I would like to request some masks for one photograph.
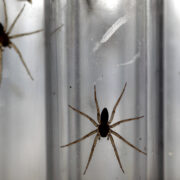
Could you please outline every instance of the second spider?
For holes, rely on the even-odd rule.
[[[43,31],[44,30],[39,30],[31,32],[18,34],[12,35],[10,35],[10,34],[14,27],[17,21],[21,15],[25,7],[25,4],[18,14],[9,28],[8,30],[8,21],[7,10],[5,0],[3,0],[4,8],[4,18],[5,16],[4,22],[4,26],[0,21],[0,82],[1,84],[2,74],[2,53],[4,49],[4,48],[9,47],[9,48],[13,48],[19,56],[22,63],[31,79],[33,80],[33,78],[26,64],[20,51],[16,45],[12,42],[12,39],[18,38],[23,36],[27,36],[33,34]]]
[[[66,145],[60,146],[63,148],[79,142],[83,140],[96,133],[89,157],[84,173],[85,174],[91,160],[97,141],[101,137],[106,137],[110,139],[112,145],[117,159],[121,169],[123,172],[124,174],[124,170],[121,163],[116,146],[112,135],[116,136],[128,145],[130,146],[139,152],[144,154],[145,155],[147,154],[133,145],[120,135],[116,132],[111,129],[123,123],[128,122],[133,120],[137,120],[144,117],[144,116],[137,117],[121,120],[113,124],[111,124],[113,120],[115,113],[117,107],[124,93],[127,83],[126,83],[123,89],[123,90],[114,106],[109,120],[109,116],[107,108],[104,108],[100,115],[100,111],[96,95],[96,86],[94,86],[94,98],[96,106],[97,112],[97,118],[98,124],[95,120],[85,113],[78,110],[70,105],[69,106],[70,108],[84,116],[88,119],[90,120],[90,121],[96,128],[95,130],[89,133],[81,138]]]

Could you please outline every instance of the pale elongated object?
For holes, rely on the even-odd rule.
[[[128,18],[127,16],[122,16],[124,17],[121,17],[108,29],[102,37],[101,39],[96,45],[93,50],[94,52],[98,50],[101,45],[109,40],[113,35],[121,26],[127,22]]]
[[[125,63],[117,64],[116,67],[129,65],[134,63],[138,60],[136,59],[139,59],[140,55],[140,52],[136,53],[133,57],[133,58],[126,62]]]

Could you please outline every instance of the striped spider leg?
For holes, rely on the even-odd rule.
[[[61,148],[63,148],[77,143],[89,137],[94,134],[96,134],[91,150],[89,157],[84,173],[85,174],[88,168],[90,162],[92,158],[95,147],[97,143],[97,140],[101,137],[105,138],[106,137],[110,140],[114,150],[116,158],[117,158],[119,165],[123,173],[124,173],[124,170],[120,160],[116,146],[112,135],[116,136],[128,145],[133,148],[139,152],[144,154],[145,156],[146,154],[146,153],[142,151],[135,146],[133,145],[120,135],[116,132],[111,129],[123,123],[131,121],[140,119],[144,117],[145,116],[141,116],[127,119],[121,120],[111,125],[111,124],[113,120],[116,109],[125,91],[125,90],[127,83],[126,83],[116,103],[115,104],[111,114],[110,119],[109,118],[109,116],[107,108],[103,108],[103,109],[100,115],[100,111],[97,98],[96,95],[96,86],[94,86],[94,98],[96,106],[97,112],[97,122],[92,118],[88,115],[86,113],[82,112],[75,108],[70,105],[69,106],[70,108],[88,119],[97,129],[94,130],[82,137],[68,144],[61,146]]]

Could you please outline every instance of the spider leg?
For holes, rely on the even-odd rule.
[[[115,105],[114,106],[113,111],[112,111],[110,119],[108,123],[110,124],[112,121],[113,120],[116,109],[124,93],[127,83],[126,82],[122,92],[117,101]]]
[[[39,30],[31,32],[18,34],[12,35],[8,37],[11,39],[18,38],[24,36],[26,36],[38,33],[43,31],[43,29],[42,29],[40,30]]]
[[[12,30],[18,19],[22,13],[25,7],[25,4],[18,14],[11,25],[7,33],[8,34],[10,34]]]
[[[98,125],[95,121],[95,119],[94,121],[91,117],[84,113],[76,109],[70,105],[68,105],[70,108],[79,113],[87,118],[97,127],[98,127]]]
[[[110,128],[113,128],[122,123],[128,122],[134,120],[139,120],[139,119],[144,117],[145,116],[142,116],[138,117],[132,118],[121,120],[111,125],[110,124]]]
[[[145,154],[143,155],[147,155],[148,154],[144,152],[139,149],[133,145],[124,138],[114,131],[112,129],[111,132],[113,134],[120,139],[133,148],[139,152]]]
[[[27,1],[32,4],[32,0],[17,0],[20,1]]]
[[[98,137],[99,139],[99,134],[97,134],[94,139],[94,142],[92,146],[90,154],[87,165],[86,164],[86,168],[83,174],[87,173],[86,172],[92,157],[95,147],[97,143]]]
[[[100,111],[97,99],[96,92],[96,86],[94,84],[94,97],[96,105],[97,113],[97,119],[100,124]]]
[[[118,153],[117,149],[116,148],[114,140],[111,134],[109,132],[109,137],[112,145],[117,159],[121,169],[123,172],[124,173],[125,173],[122,166]]]
[[[3,0],[4,8],[4,14],[5,18],[4,23],[4,31],[8,30],[7,29],[8,23],[7,10],[6,4],[5,0]]]
[[[72,145],[81,141],[94,134],[98,131],[97,129],[91,132],[79,139],[77,139],[77,140],[65,145],[61,146],[61,148],[62,148]]]
[[[0,83],[1,85],[2,77],[2,48],[0,46]]]
[[[62,28],[63,26],[63,24],[58,27],[52,32],[51,31],[51,35],[52,35]]]
[[[19,55],[20,59],[26,70],[31,79],[33,80],[33,78],[24,60],[20,51],[17,47],[12,41],[10,44],[10,47],[13,47],[17,54]]]

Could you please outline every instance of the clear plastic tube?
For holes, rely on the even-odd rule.
[[[93,142],[94,137],[91,137],[77,144],[66,148],[58,149],[58,144],[63,145],[79,138],[96,128],[89,121],[72,110],[67,106],[70,105],[86,113],[96,120],[96,106],[94,100],[94,85],[96,85],[98,102],[101,110],[106,106],[110,114],[126,82],[127,86],[123,97],[116,111],[114,122],[124,119],[144,115],[143,119],[120,125],[115,130],[133,144],[144,151],[147,151],[146,141],[147,139],[147,118],[146,114],[147,106],[147,69],[146,46],[146,5],[144,1],[140,2],[128,1],[113,1],[109,4],[99,0],[95,2],[73,0],[75,1],[57,1],[51,2],[51,6],[52,16],[55,20],[50,28],[54,28],[63,23],[63,28],[48,41],[51,46],[51,81],[47,84],[51,84],[51,90],[48,92],[55,92],[55,98],[52,99],[53,107],[49,113],[54,119],[50,118],[48,124],[53,126],[53,133],[49,133],[49,141],[53,140],[55,147],[52,152],[49,146],[49,157],[52,161],[49,165],[49,178],[53,176],[61,179],[109,179],[146,179],[146,171],[147,157],[133,149],[119,139],[114,138],[125,172],[125,174],[121,171],[110,141],[106,138],[102,138],[98,142],[88,169],[85,175],[83,175]]]

